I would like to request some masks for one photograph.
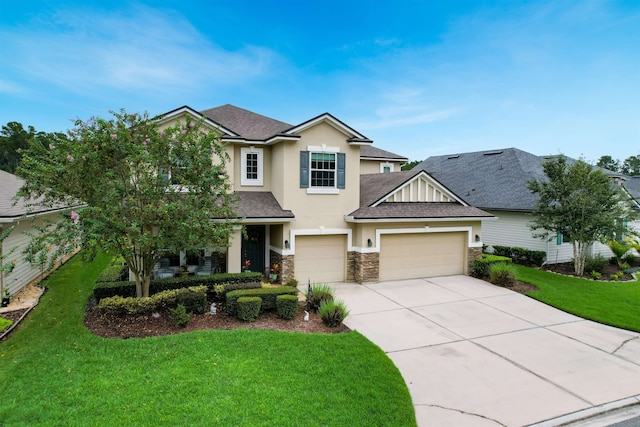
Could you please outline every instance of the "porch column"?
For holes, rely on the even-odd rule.
[[[230,246],[228,249],[228,259],[227,272],[232,273],[237,273],[241,272],[242,254],[241,250],[242,246],[242,227],[238,226],[239,227],[234,227],[232,234],[230,237]]]

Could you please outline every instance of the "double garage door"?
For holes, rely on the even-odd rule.
[[[381,241],[379,276],[380,281],[461,274],[465,274],[466,254],[466,248],[465,241],[467,234],[463,232],[445,232],[437,233],[382,234]]]
[[[463,232],[445,232],[441,233],[381,234],[379,264],[379,281],[451,275],[464,274],[466,269],[466,243],[467,234]],[[297,236],[295,254],[295,276],[302,285],[309,280],[313,283],[324,282],[338,282],[346,280],[347,235],[315,236]]]

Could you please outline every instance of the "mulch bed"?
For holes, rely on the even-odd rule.
[[[594,280],[589,271],[588,273],[586,270],[582,276],[576,276],[573,264],[574,263],[568,262],[567,263],[549,264],[542,267],[542,269],[558,273],[564,275],[584,278]],[[620,270],[617,265],[607,264],[599,280],[608,280],[612,274],[617,274]],[[635,280],[631,274],[626,273],[617,281],[631,281]]]
[[[102,313],[91,299],[86,309],[85,324],[91,332],[102,337],[125,338],[139,338],[174,334],[198,330],[216,329],[220,330],[243,329],[264,329],[291,332],[314,333],[337,333],[350,331],[348,327],[341,325],[336,328],[331,328],[325,325],[317,314],[311,312],[309,321],[304,321],[304,302],[300,302],[298,313],[292,320],[281,319],[275,311],[262,313],[255,322],[246,322],[224,313],[224,307],[219,304],[217,315],[203,314],[199,315],[194,314],[188,325],[183,328],[176,326],[168,310],[160,311],[157,317],[150,314],[146,315],[117,315]]]

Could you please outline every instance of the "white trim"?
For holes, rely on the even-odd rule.
[[[464,206],[469,206],[469,204],[465,202],[456,195],[434,179],[424,171],[419,171],[421,172],[401,184],[383,196],[370,206],[375,207],[382,203],[386,202],[389,198],[393,196],[393,202],[397,201],[397,196],[400,192],[402,196],[402,201],[404,201],[404,189],[408,186],[412,185],[416,180],[424,179],[427,186],[427,191],[426,196],[428,201],[428,188],[430,187],[434,189],[434,201],[436,197],[436,191],[440,193],[439,201],[443,201],[444,196],[448,197],[451,201],[455,201]]]
[[[380,173],[385,173],[384,169],[385,167],[389,167],[389,172],[394,172],[394,163],[386,162],[381,162],[380,165]]]
[[[361,139],[366,139],[366,137],[338,120],[329,114],[325,113],[306,122],[296,126],[286,131],[285,134],[296,134],[312,127],[320,123],[325,122],[350,137],[355,137]],[[361,145],[365,145],[361,142],[354,142],[349,144]],[[372,144],[367,141],[366,146]]]
[[[450,222],[454,221],[458,222],[463,221],[477,221],[494,220],[498,218],[494,217],[454,217],[432,218],[427,217],[419,218],[386,218],[356,219],[352,216],[344,215],[345,222],[352,223],[396,223],[403,222],[401,223],[420,222]]]
[[[434,227],[427,226],[420,228],[411,228],[389,229],[376,229],[376,244],[370,252],[380,252],[381,235],[396,234],[441,233],[458,232],[466,232],[468,236],[468,248],[477,247],[482,247],[482,242],[475,242],[475,239],[473,235],[473,229],[471,226],[449,227]]]
[[[289,235],[290,249],[282,249],[281,255],[295,255],[296,240],[297,236],[308,236],[331,235],[347,235],[347,252],[355,250],[352,244],[352,229],[326,229],[322,227],[315,229],[308,229],[290,230]]]
[[[263,148],[257,148],[253,145],[248,147],[241,147],[241,186],[263,186],[264,167],[263,156],[264,158]],[[257,154],[257,179],[250,179],[246,177],[247,171],[247,154]]]
[[[183,107],[163,115],[158,119],[158,123],[163,124],[171,120],[179,117],[184,114],[189,114],[193,116],[198,119],[202,119],[203,117],[205,123],[209,126],[215,129],[218,129],[227,134],[231,136],[237,136],[237,134],[214,121],[188,106],[183,106]]]
[[[309,194],[328,194],[332,195],[336,194],[340,194],[340,190],[338,188],[332,187],[310,187],[306,189],[306,193]]]
[[[329,147],[325,145],[327,144],[323,144],[320,146],[307,146],[307,151],[311,152],[326,153],[339,153],[341,148],[337,147]]]

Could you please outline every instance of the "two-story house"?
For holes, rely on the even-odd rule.
[[[370,139],[328,113],[322,114],[295,126],[230,105],[224,105],[199,112],[185,106],[164,114],[160,120],[166,126],[187,116],[203,118],[212,131],[218,132],[230,158],[227,172],[237,199],[235,210],[245,230],[236,229],[227,248],[205,248],[207,256],[211,251],[218,271],[238,272],[247,264],[252,271],[262,271],[275,263],[280,265],[282,278],[294,277],[303,283],[347,281],[363,282],[467,273],[471,262],[482,252],[481,221],[493,216],[469,205],[424,171],[399,171],[406,158],[373,147]]]

